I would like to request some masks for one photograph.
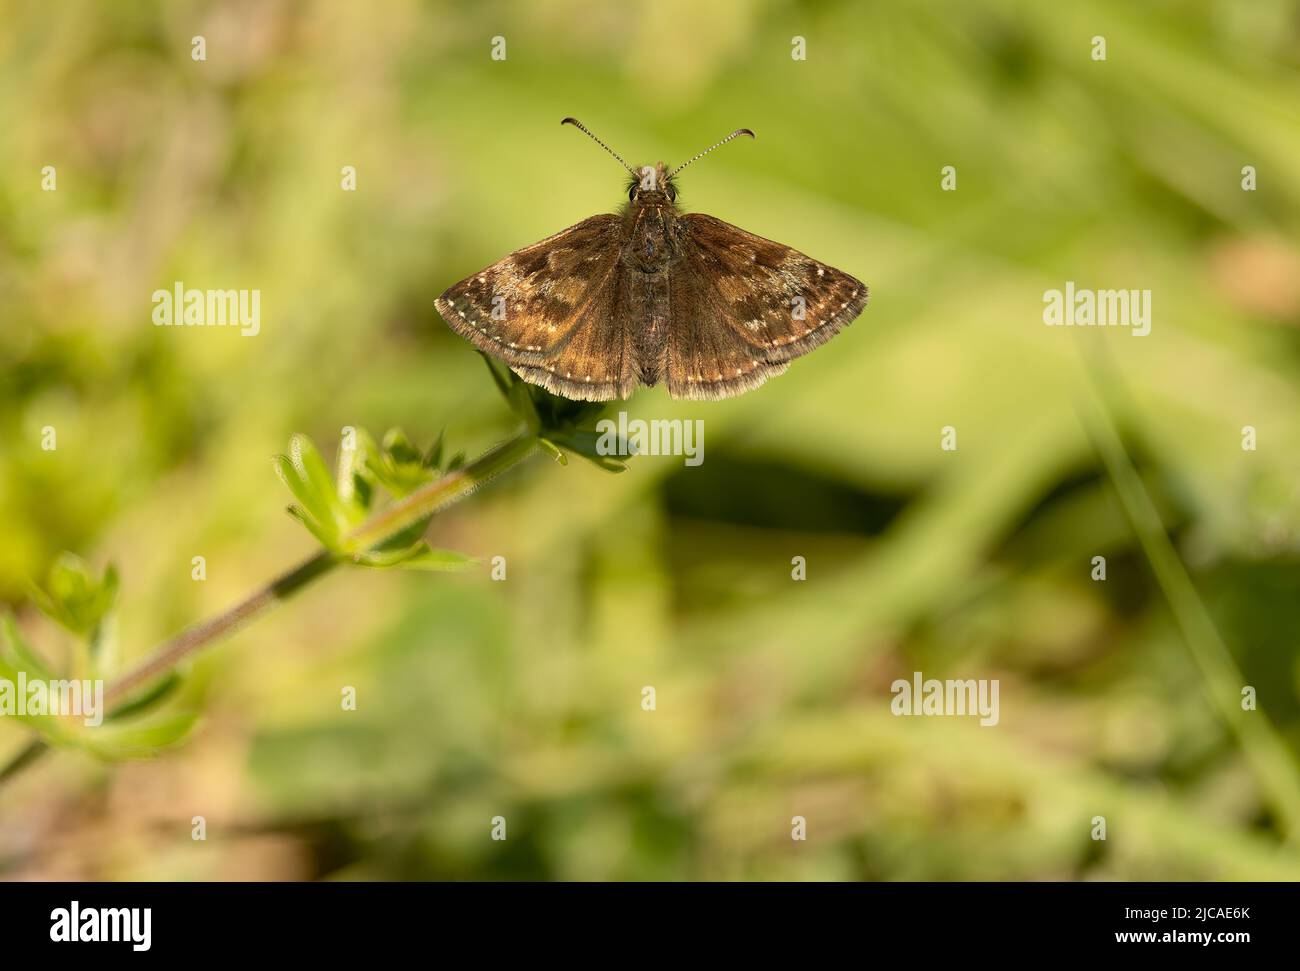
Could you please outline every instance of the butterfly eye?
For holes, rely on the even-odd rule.
[[[670,183],[667,187],[667,193],[670,201],[675,201],[677,193],[675,187]]]
[[[629,187],[628,194],[630,201],[635,201],[637,190],[637,185],[634,183]]]

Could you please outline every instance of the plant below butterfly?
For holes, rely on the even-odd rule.
[[[109,683],[103,697],[110,711],[102,725],[91,727],[64,716],[24,714],[20,719],[37,738],[0,770],[0,782],[13,776],[49,748],[77,749],[107,761],[144,757],[183,739],[195,723],[202,701],[200,689],[178,673],[178,666],[198,651],[237,630],[337,566],[458,572],[475,567],[479,561],[465,553],[432,547],[423,537],[434,514],[542,449],[563,466],[573,453],[610,472],[625,470],[625,462],[598,452],[594,421],[602,406],[560,399],[522,381],[499,363],[486,359],[493,380],[522,426],[516,435],[470,462],[462,453],[449,454],[441,434],[427,449],[416,448],[399,428],[376,440],[363,429],[344,429],[333,471],[310,438],[294,434],[287,453],[276,457],[275,469],[295,500],[287,509],[322,546],[314,555],[221,614],[188,628],[129,669],[122,667],[112,616],[119,588],[117,572],[111,565],[98,575],[77,558],[67,553],[56,562],[43,585],[32,587],[32,601],[74,638],[66,665],[55,666],[29,644],[10,615],[0,616],[0,682],[65,681],[72,678]]]

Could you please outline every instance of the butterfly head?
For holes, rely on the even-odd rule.
[[[675,203],[677,191],[668,168],[664,162],[659,162],[653,166],[642,166],[629,181],[628,188],[629,201],[633,203],[654,204]]]

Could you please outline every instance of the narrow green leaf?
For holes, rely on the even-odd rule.
[[[323,458],[310,439],[303,435],[297,434],[291,438],[290,459],[306,485],[305,493],[310,499],[303,502],[304,507],[323,524],[332,525],[338,532],[348,526],[339,504],[334,481]]]
[[[489,356],[479,352],[487,367],[497,388],[509,404],[511,403],[510,376],[511,372],[505,367]]]
[[[309,482],[301,475],[298,469],[289,457],[285,455],[278,455],[276,459],[276,470],[282,480],[308,516],[316,516],[323,512],[319,507],[318,497],[314,493]]]
[[[143,714],[172,695],[182,682],[181,677],[174,671],[153,685],[119,705],[107,716],[107,720],[114,721],[134,717]]]
[[[400,565],[403,569],[423,570],[437,572],[460,572],[471,568],[479,563],[478,559],[456,551],[430,547],[426,544],[421,544],[422,548],[413,556],[403,561]]]
[[[353,557],[354,562],[362,566],[377,568],[396,568],[446,572],[456,572],[469,568],[478,562],[475,558],[450,550],[432,548],[422,541],[406,548],[387,550],[373,550]]]
[[[567,457],[561,449],[556,444],[545,438],[538,438],[539,445],[553,457],[557,463],[563,466],[567,465]]]
[[[554,443],[587,459],[606,471],[617,473],[627,471],[627,459],[619,456],[632,454],[627,441],[619,437],[615,443],[615,447],[618,451],[617,455],[602,454],[596,446],[601,436],[593,431],[578,430],[551,436]]]
[[[429,449],[424,460],[424,465],[429,468],[437,470],[441,470],[443,454],[445,430],[440,430],[439,434]]]
[[[149,717],[132,722],[106,722],[101,726],[77,732],[71,743],[106,761],[117,761],[151,756],[163,748],[176,744],[187,736],[197,721],[197,711],[184,711]]]
[[[19,711],[18,686],[22,675],[26,675],[26,680],[46,680],[37,677],[36,672],[13,666],[6,658],[0,656],[0,680],[8,683],[0,691],[12,692],[13,696],[6,702],[5,717],[10,717],[32,729],[46,742],[55,746],[65,746],[74,743],[74,732],[68,719],[58,716],[35,714]]]
[[[34,652],[22,636],[12,615],[7,610],[0,614],[0,657],[6,653],[16,668],[27,671],[29,675],[48,680],[53,678],[52,672]]]
[[[112,609],[118,592],[119,582],[117,571],[110,563],[101,577],[96,577],[82,560],[73,553],[63,552],[52,564],[43,587],[29,583],[29,595],[39,609],[57,623],[83,638],[91,638]]]
[[[334,552],[341,552],[338,535],[330,533],[313,517],[300,507],[295,505],[291,505],[285,508],[289,514],[305,526],[308,530],[323,546]]]

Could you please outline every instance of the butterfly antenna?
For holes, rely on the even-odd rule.
[[[726,143],[742,135],[746,135],[752,138],[756,137],[752,131],[748,129],[742,128],[733,132],[718,142],[714,145],[673,169],[668,177],[671,178],[688,166]]]
[[[561,125],[570,124],[576,127],[594,140],[630,172],[633,178],[640,178],[640,174],[634,169],[620,156],[575,118],[567,117],[561,121]]]

